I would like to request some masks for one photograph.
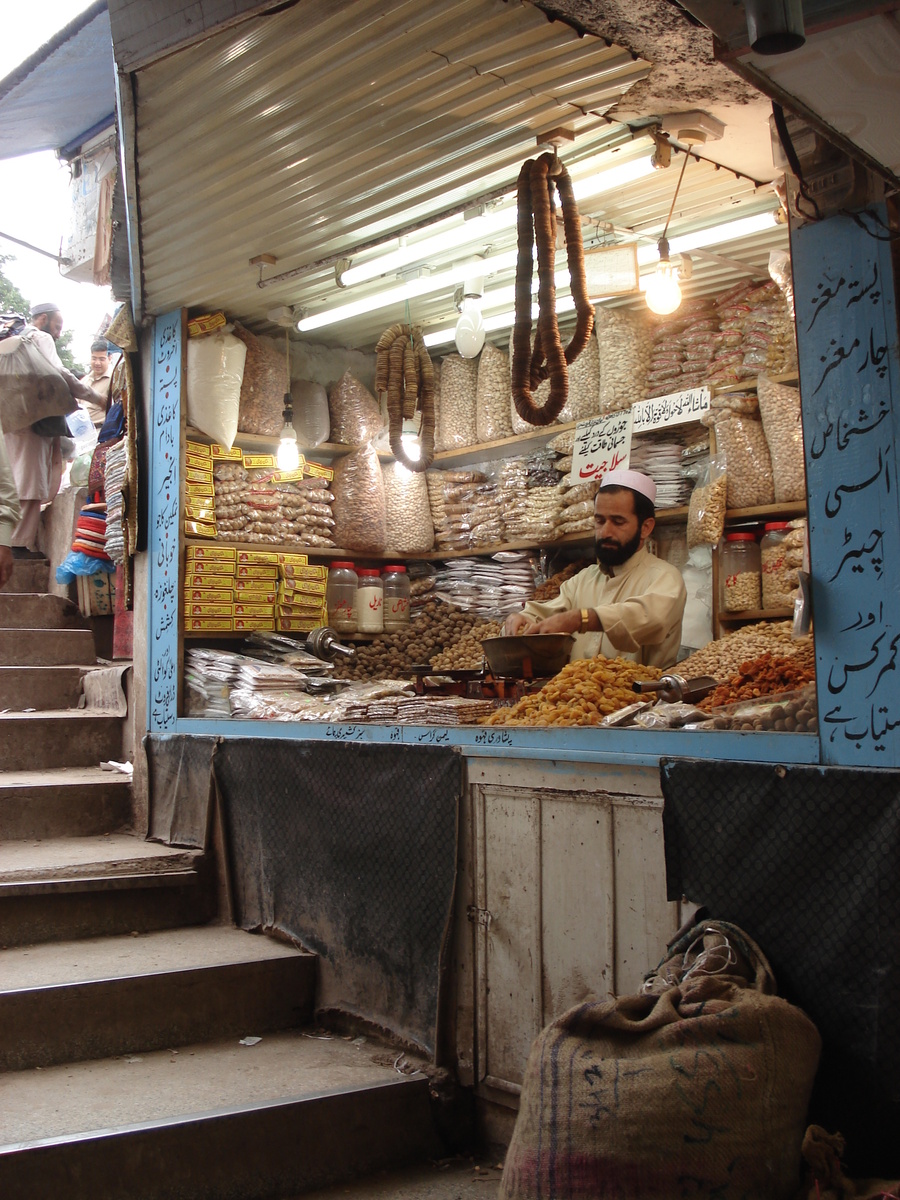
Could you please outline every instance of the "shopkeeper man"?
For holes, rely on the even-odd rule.
[[[605,473],[593,507],[597,566],[591,565],[563,583],[558,597],[542,603],[528,602],[521,613],[511,615],[504,624],[506,634],[573,633],[575,637],[571,660],[601,656],[622,658],[665,669],[675,664],[679,650],[686,591],[681,574],[675,567],[651,555],[645,545],[655,526],[656,485],[649,476],[629,469]]]

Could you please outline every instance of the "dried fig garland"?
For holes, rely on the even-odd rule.
[[[538,159],[525,161],[519,174],[517,196],[517,259],[512,368],[512,396],[519,417],[533,425],[542,427],[557,419],[568,398],[568,367],[586,346],[593,328],[594,314],[587,293],[580,222],[571,181],[565,166],[552,154],[542,154]],[[565,230],[570,284],[576,311],[576,329],[567,347],[562,347],[556,315],[555,273],[556,215],[553,197],[554,185],[559,195]],[[536,244],[539,281],[539,315],[533,351],[531,346],[533,257]],[[548,377],[550,381],[550,397],[542,408],[534,402],[533,391]]]
[[[390,445],[395,458],[411,471],[421,472],[430,467],[434,456],[435,415],[434,394],[434,370],[419,329],[398,323],[385,330],[376,346],[376,390],[387,394]],[[419,459],[410,459],[402,442],[403,419],[412,419],[418,411],[422,415],[419,436],[421,452]]]

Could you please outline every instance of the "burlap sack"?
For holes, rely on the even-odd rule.
[[[798,1192],[806,1110],[820,1051],[819,1034],[804,1013],[777,996],[771,971],[759,948],[736,927],[709,921],[687,933],[641,995],[579,1005],[548,1026],[536,1040],[528,1060],[518,1117],[500,1185],[500,1200],[567,1200],[595,1198],[678,1200],[690,1196],[735,1200],[787,1200]]]
[[[63,416],[75,411],[78,407],[63,376],[44,357],[26,336],[9,337],[0,342],[0,424],[4,433],[16,432],[48,417]]]

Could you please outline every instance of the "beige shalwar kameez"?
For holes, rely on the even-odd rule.
[[[620,657],[645,665],[668,668],[676,662],[681,640],[681,627],[686,598],[686,589],[680,572],[673,566],[651,555],[642,547],[624,564],[609,569],[591,565],[563,583],[558,597],[545,602],[527,602],[523,613],[537,621],[567,610],[587,608],[596,612],[603,631],[576,634],[570,658],[574,660],[603,655],[610,658]]]

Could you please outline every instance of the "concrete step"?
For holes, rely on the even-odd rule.
[[[0,664],[11,666],[36,666],[75,665],[94,662],[96,658],[93,636],[90,629],[45,629],[17,628],[13,629],[0,629]]]
[[[90,836],[123,831],[132,824],[131,781],[129,776],[93,768],[57,768],[38,771],[0,772],[0,841]]]
[[[16,593],[0,593],[0,628],[11,629],[88,628],[88,624],[76,605],[70,599],[52,594]]]
[[[0,1147],[0,1195],[9,1200],[59,1195],[69,1200],[181,1200],[246,1200],[292,1194],[442,1153],[429,1112],[428,1083],[424,1075],[400,1076],[391,1066],[395,1053],[335,1038],[327,1040],[296,1031],[265,1036],[254,1046],[240,1046],[238,1039],[7,1074],[4,1078],[4,1145]]]
[[[202,851],[177,849],[150,843],[130,834],[10,841],[0,845],[0,947],[172,928],[181,925],[202,925],[212,919],[216,908],[215,881],[211,865]]]
[[[47,593],[50,581],[50,565],[47,558],[36,560],[14,560],[11,579],[0,589],[0,594],[17,593],[30,593],[43,594]]]
[[[316,956],[230,926],[208,926],[129,936],[82,940],[0,950],[0,1070],[15,1070],[64,1062],[179,1046],[204,1038],[240,1037],[251,1029],[258,1035],[300,1026],[311,1020],[315,994]]]
[[[96,669],[96,665],[68,666],[0,666],[0,710],[21,711],[28,709],[47,711],[76,708],[83,693],[82,680],[88,671]]]
[[[32,771],[65,766],[78,767],[93,767],[110,760],[119,761],[122,756],[123,718],[96,710],[73,710],[49,712],[21,713],[0,713],[0,764],[5,771]]]

